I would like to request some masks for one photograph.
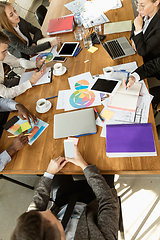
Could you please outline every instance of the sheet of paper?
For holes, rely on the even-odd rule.
[[[88,87],[94,83],[94,81],[90,72],[85,72],[87,73],[84,73],[68,78],[69,84],[71,89],[75,89],[78,90],[84,88],[82,89],[87,89]]]
[[[29,145],[32,145],[36,140],[48,126],[49,124],[39,119],[37,119],[38,121],[38,123],[34,124],[30,118],[31,122],[31,124],[30,128],[29,128],[27,133],[31,133],[32,134],[28,136],[29,140]],[[19,117],[18,117],[19,119],[14,125],[10,127],[7,131],[13,134],[14,135],[18,135],[22,133],[22,129],[27,126],[27,122],[28,122],[27,120],[23,120]],[[20,127],[17,130],[17,128],[13,130],[13,129],[15,125]]]
[[[51,69],[49,66],[47,69],[46,67],[45,73],[43,75],[33,86],[39,85],[47,83],[50,83],[51,81]],[[22,74],[20,80],[19,84],[20,84],[29,80],[32,76],[34,71],[29,71],[31,72],[26,72]]]
[[[131,31],[132,27],[132,20],[127,20],[129,21],[124,21],[118,22],[108,23],[104,24],[104,34],[109,34],[118,33],[122,32]]]
[[[74,14],[78,12],[83,12],[85,10],[84,3],[87,1],[85,0],[76,0],[71,2],[70,2],[64,5],[64,6]]]
[[[69,90],[61,90],[60,92],[59,90],[57,104],[56,109],[64,109],[65,107],[65,95],[67,91],[71,91]]]
[[[65,94],[65,111],[74,110],[84,108],[101,105],[101,101],[100,94],[92,91],[90,91],[87,89],[81,89],[77,90],[71,89],[72,90],[67,90],[67,92]]]
[[[110,1],[102,0],[94,0],[93,3],[95,8],[99,9],[104,12],[105,12],[112,9],[116,9],[122,7],[122,5],[121,0],[114,0]]]

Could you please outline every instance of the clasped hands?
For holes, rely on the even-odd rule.
[[[55,175],[57,173],[69,162],[75,164],[77,166],[81,167],[83,171],[83,169],[87,166],[88,166],[88,165],[81,155],[78,150],[78,147],[76,146],[74,146],[75,152],[74,158],[70,159],[72,158],[67,158],[59,156],[59,157],[55,159],[51,159],[51,160],[46,171],[51,174]]]

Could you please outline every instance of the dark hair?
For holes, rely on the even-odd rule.
[[[17,221],[17,225],[12,235],[10,240],[54,240],[59,240],[61,239],[61,235],[59,230],[57,226],[55,225],[51,225],[51,223],[43,218],[39,212],[34,210],[27,212],[22,214],[18,219]]]
[[[26,44],[26,41],[20,36],[19,35],[15,30],[9,20],[6,14],[5,10],[6,6],[12,6],[12,4],[8,2],[0,1],[0,28],[4,30],[8,31],[17,36],[20,40]]]
[[[0,32],[0,43],[5,43],[6,44],[10,43],[10,39],[9,38],[6,34],[1,31]]]

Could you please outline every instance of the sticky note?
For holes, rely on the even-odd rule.
[[[23,132],[31,128],[31,125],[27,122],[29,121],[22,123],[21,126],[22,132]]]
[[[98,48],[93,46],[89,48],[88,51],[92,53],[93,53],[98,50]]]
[[[105,109],[101,115],[102,117],[108,120],[110,120],[114,114],[115,113],[107,109]]]

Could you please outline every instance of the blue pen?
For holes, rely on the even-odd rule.
[[[74,57],[76,54],[78,50],[79,52],[80,47],[76,47],[78,48],[75,50]]]
[[[128,83],[129,77],[130,72],[127,73],[127,76],[126,87]],[[127,86],[126,88],[127,91]]]
[[[46,100],[58,97],[58,95],[54,96],[48,98],[45,98]]]
[[[114,70],[114,72],[123,72],[128,73],[128,71],[121,69],[123,70]]]
[[[80,52],[81,52],[82,48],[80,49],[76,52],[75,58]]]

